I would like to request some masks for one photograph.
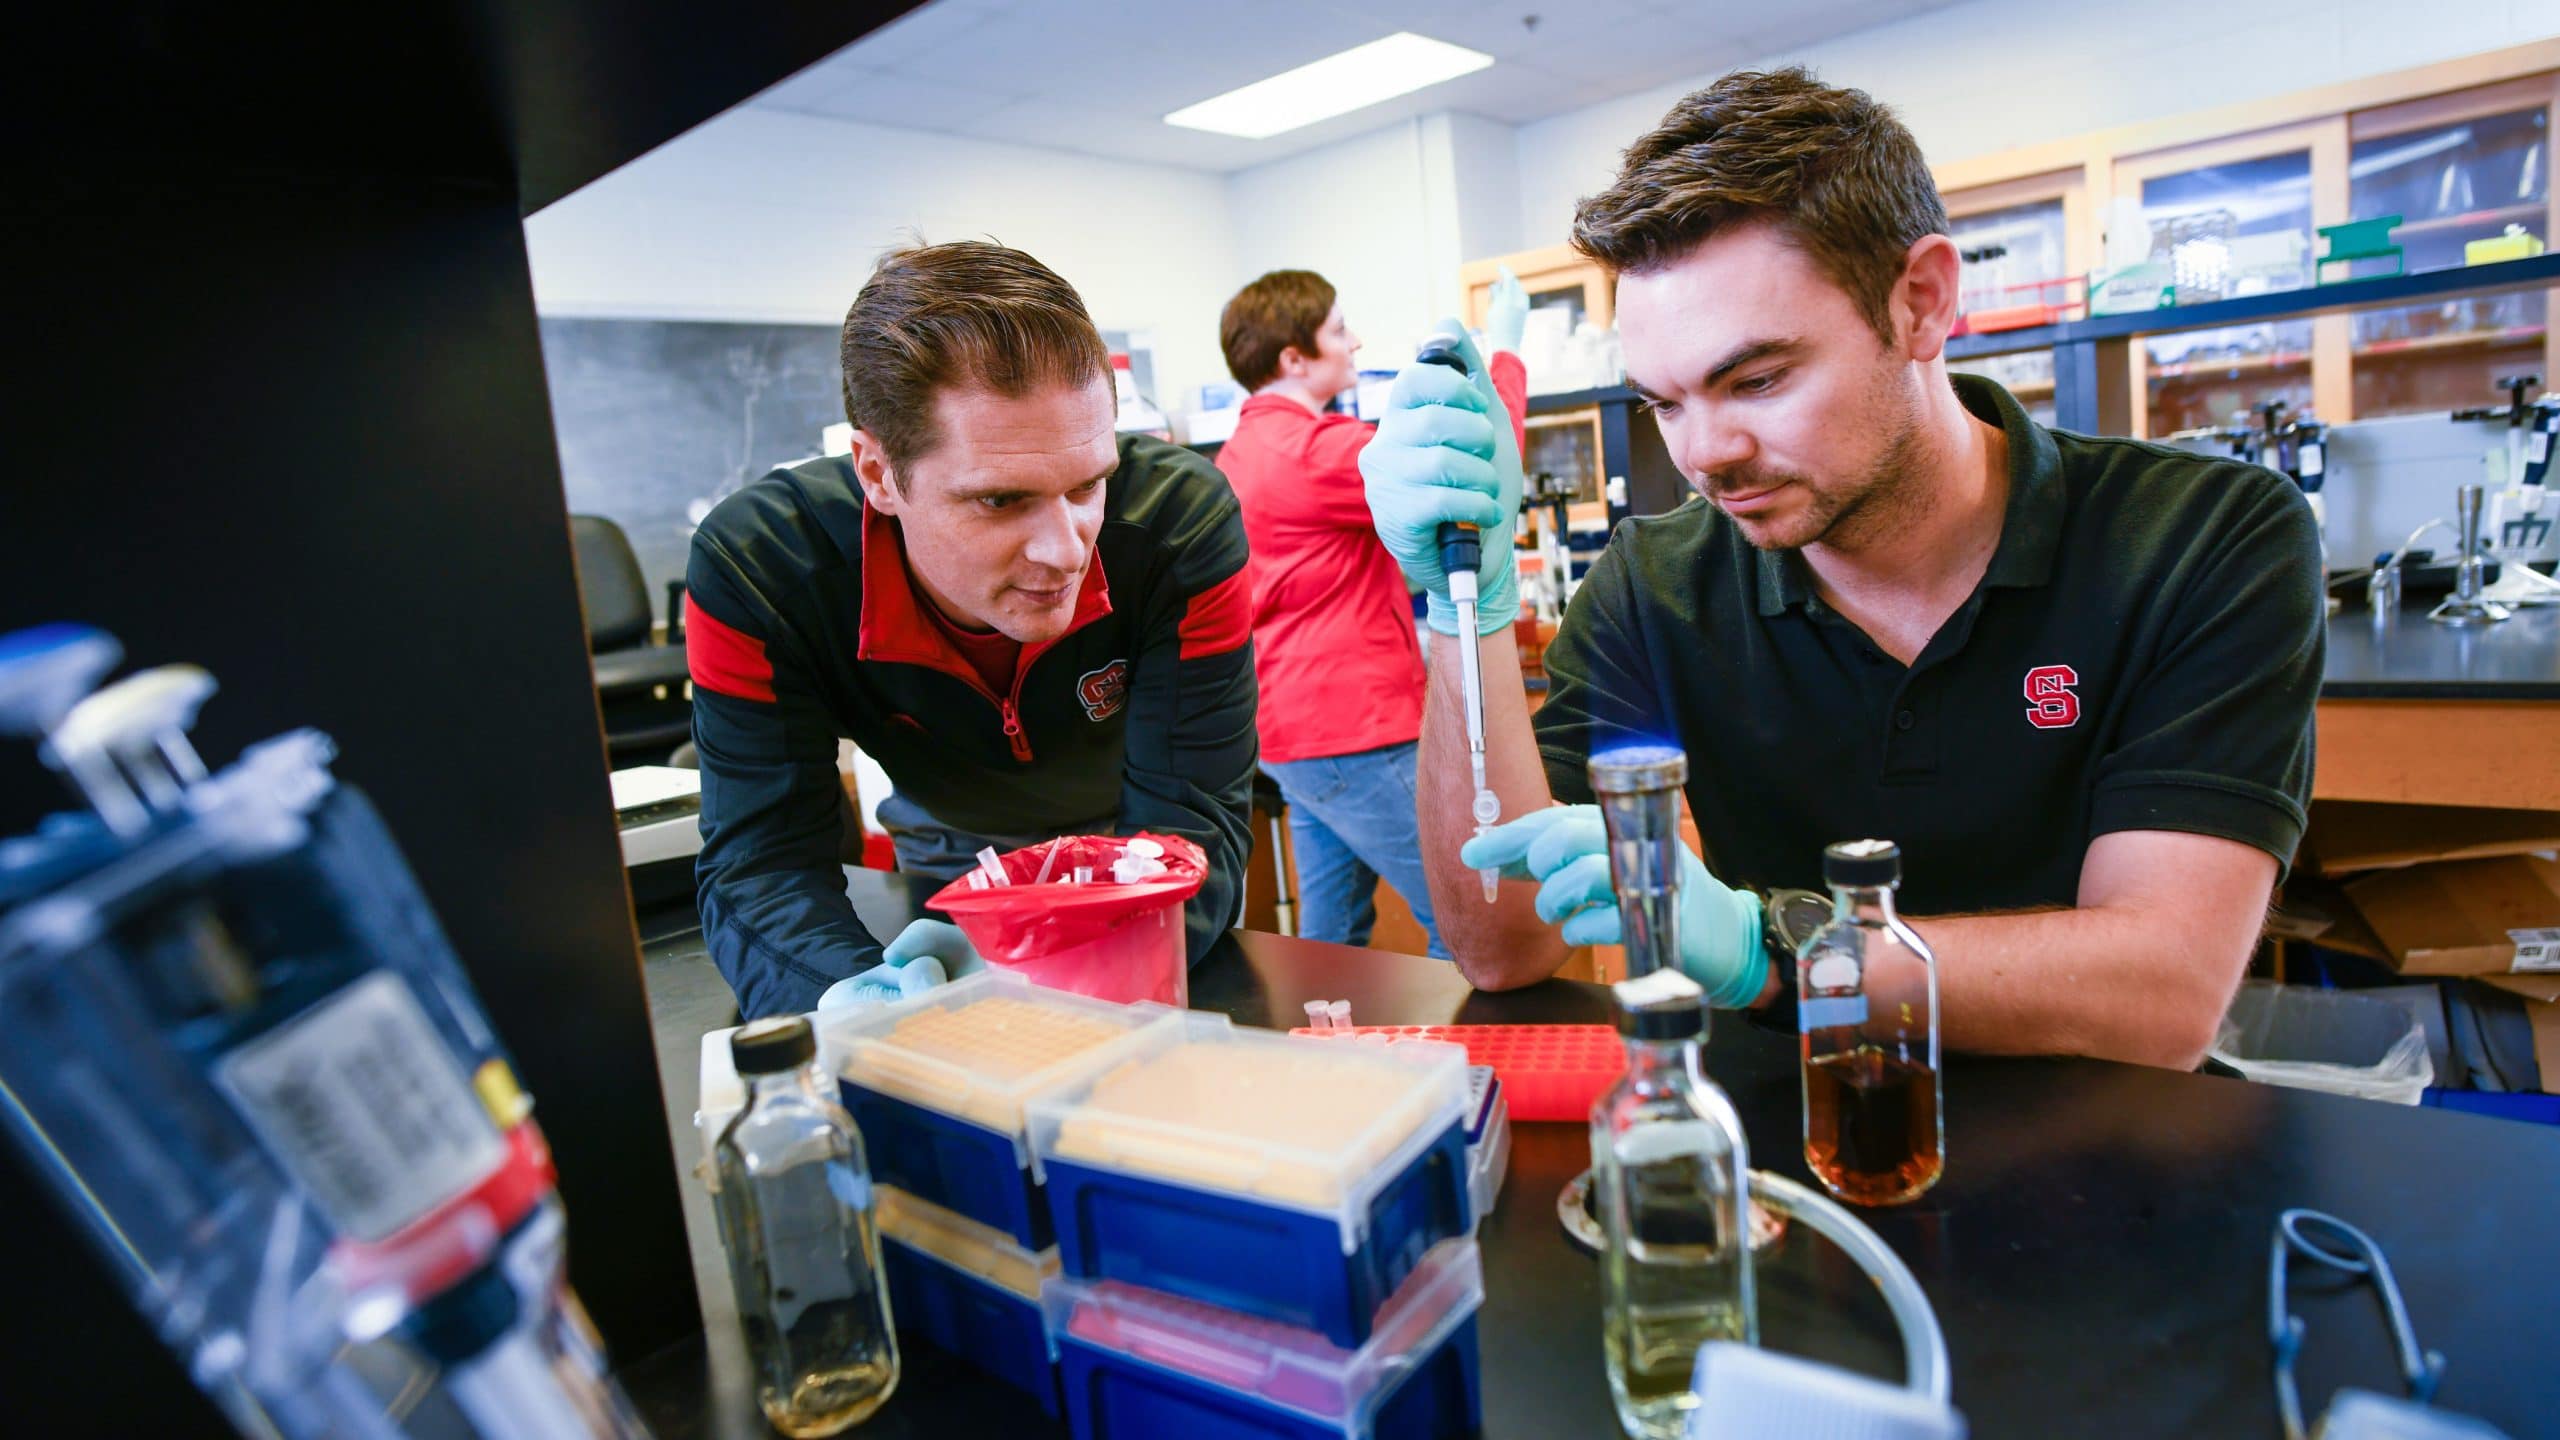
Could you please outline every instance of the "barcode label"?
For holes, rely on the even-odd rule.
[[[479,1181],[502,1161],[505,1143],[476,1099],[461,1068],[405,983],[393,973],[377,972],[219,1061],[216,1077],[259,1137],[341,1233],[368,1242],[386,1237]]]
[[[2531,433],[2528,457],[2529,463],[2536,464],[2544,463],[2548,456],[2551,437],[2550,432],[2538,429]]]
[[[2511,973],[2546,972],[2560,972],[2560,928],[2511,929],[2507,934],[2516,947],[2511,967]]]
[[[1800,1000],[1798,1008],[1800,1026],[1804,1031],[1859,1025],[1868,1020],[1868,998],[1863,994],[1844,995]]]

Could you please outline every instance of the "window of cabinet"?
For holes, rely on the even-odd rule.
[[[2469,245],[2516,232],[2546,241],[2552,237],[2548,103],[2404,128],[2386,123],[2366,127],[2350,147],[2349,183],[2352,218],[2403,217],[2392,235],[2409,273],[2463,267]],[[2542,294],[2506,294],[2362,312],[2351,320],[2354,414],[2359,419],[2442,411],[2487,403],[2498,394],[2497,381],[2510,375],[2545,373],[2548,297]]]
[[[2142,220],[2149,230],[2151,259],[2168,262],[2181,304],[2298,289],[2309,283],[2313,235],[2312,156],[2308,148],[2243,158],[2143,178],[2139,192]],[[2312,322],[2297,321],[2163,334],[2143,341],[2148,433],[2157,436],[2228,424],[2277,400],[2299,412],[2312,406]]]

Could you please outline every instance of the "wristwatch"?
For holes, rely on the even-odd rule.
[[[1773,967],[1778,967],[1782,985],[1791,992],[1795,984],[1794,963],[1802,948],[1832,917],[1832,899],[1827,895],[1799,889],[1775,889],[1765,898],[1763,907],[1766,950]]]

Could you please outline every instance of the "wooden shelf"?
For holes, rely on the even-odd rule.
[[[2012,397],[2022,402],[2028,402],[2053,398],[2056,383],[2048,379],[2007,387]]]
[[[2308,351],[2279,351],[2265,354],[2247,355],[2227,360],[2197,361],[2155,366],[2146,371],[2146,378],[2153,382],[2173,382],[2190,379],[2205,380],[2294,368],[2308,368],[2311,356]]]
[[[2481,226],[2495,226],[2502,230],[2508,223],[2523,223],[2548,218],[2549,212],[2546,202],[2537,201],[2474,211],[2404,223],[2393,228],[2393,239],[2466,229]]]
[[[2546,335],[2545,326],[2524,326],[2501,329],[2442,334],[2401,340],[2379,341],[2355,347],[2352,354],[2359,359],[2389,359],[2420,356],[2443,352],[2495,348],[2508,345],[2540,342]]]

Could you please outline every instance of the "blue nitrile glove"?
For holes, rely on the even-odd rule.
[[[1517,353],[1522,342],[1530,300],[1520,281],[1507,265],[1499,267],[1498,277],[1490,292],[1483,331],[1484,343],[1490,350]]]
[[[1460,861],[1471,869],[1499,868],[1506,878],[1541,881],[1535,909],[1542,920],[1560,924],[1567,945],[1613,944],[1622,942],[1621,917],[1612,883],[1604,822],[1596,805],[1554,806],[1496,827],[1461,847]],[[1732,889],[1716,879],[1684,844],[1678,930],[1681,969],[1704,988],[1711,1005],[1742,1009],[1758,998],[1770,974],[1764,943],[1761,899],[1749,892]]]
[[[962,931],[945,922],[921,918],[908,926],[884,948],[882,963],[830,986],[819,998],[816,1008],[820,1011],[897,1002],[984,967],[983,962]]]
[[[984,969],[984,962],[964,932],[952,923],[922,917],[912,922],[884,947],[883,964],[902,965],[923,957],[935,959],[950,979],[957,979]]]
[[[1493,388],[1482,357],[1455,320],[1443,321],[1443,332],[1460,335],[1459,350],[1470,366],[1467,375],[1437,363],[1411,362],[1399,373],[1391,392],[1388,411],[1359,460],[1377,534],[1403,570],[1427,595],[1428,623],[1439,633],[1455,636],[1459,631],[1438,549],[1438,526],[1454,520],[1480,527],[1478,632],[1490,636],[1510,626],[1519,614],[1516,565],[1511,542],[1522,493],[1522,468],[1509,417]]]

